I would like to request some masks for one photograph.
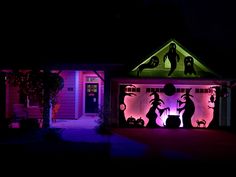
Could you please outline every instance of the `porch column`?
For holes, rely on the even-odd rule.
[[[2,127],[6,126],[2,124],[5,124],[6,114],[6,85],[5,76],[6,76],[5,72],[0,72],[0,99],[1,97],[0,102],[0,127],[4,126]]]
[[[44,82],[44,90],[43,101],[44,99],[43,106],[43,128],[50,128],[50,107],[51,109],[50,104],[50,95],[48,81],[47,79],[49,78],[45,77]],[[45,69],[44,72],[45,72],[45,76],[49,76],[50,72],[49,70]]]
[[[111,85],[110,75],[108,71],[106,71],[108,70],[104,71],[104,79],[105,77],[104,82],[104,111],[105,117],[104,121],[105,125],[106,125],[110,126],[111,122],[111,116],[110,118],[111,108],[111,88],[110,83]]]
[[[231,89],[228,88],[228,92],[227,103],[227,127],[230,127],[231,125],[231,116],[232,118],[231,113]]]

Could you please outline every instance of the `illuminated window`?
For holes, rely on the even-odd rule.
[[[39,99],[36,97],[28,97],[27,95],[27,107],[39,107],[40,106]]]
[[[196,88],[195,91],[195,93],[210,93],[212,91],[210,89],[206,88],[202,89],[204,88]]]
[[[39,107],[40,105],[39,100],[36,96],[32,96],[30,97],[24,94],[25,93],[20,93],[19,96],[19,103],[22,104],[23,104],[28,107]]]
[[[86,82],[96,82],[97,84],[98,80],[98,77],[94,76],[87,76],[86,78]]]
[[[126,87],[125,92],[140,92],[140,88],[127,88]]]

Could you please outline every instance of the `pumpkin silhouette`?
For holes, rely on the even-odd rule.
[[[136,122],[135,118],[133,118],[132,116],[128,118],[127,121],[127,126],[130,127],[135,127]]]
[[[136,120],[136,127],[144,127],[144,121],[140,116],[140,118]]]

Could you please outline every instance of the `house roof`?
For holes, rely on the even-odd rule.
[[[36,42],[26,45],[20,45],[13,47],[5,48],[1,54],[0,69],[13,68],[51,67],[55,67],[60,66],[60,68],[66,67],[73,68],[88,65],[101,65],[105,64],[118,65],[122,65],[124,71],[130,71],[140,62],[152,54],[158,46],[163,46],[163,41],[169,41],[170,38],[164,36],[161,38],[146,39],[143,41],[129,41],[130,39],[125,40],[122,38],[116,42],[108,43],[99,45],[99,41],[96,41],[94,45],[93,42],[75,44],[76,38],[75,36],[75,41],[71,42],[71,40],[63,40],[59,43],[55,41],[49,45],[47,42],[43,43],[35,44]],[[199,43],[190,38],[177,37],[176,43],[180,46],[185,45],[184,49],[192,55],[195,56],[193,53],[197,54],[197,61],[198,61],[208,68],[214,68],[214,71],[225,78],[236,79],[236,72],[234,72],[235,67],[231,62],[234,57],[222,47],[222,49],[212,53],[212,49],[206,47],[205,43]],[[70,41],[70,45],[65,45]],[[181,40],[181,44],[177,42]],[[120,43],[122,39],[123,43]]]
[[[232,64],[235,59],[235,19],[233,2],[221,3],[214,2],[214,9],[211,2],[204,1],[204,6],[198,1],[185,1],[183,4],[173,0],[169,1],[164,0],[132,1],[117,0],[111,1],[93,1],[93,0],[71,3],[64,3],[31,4],[32,9],[23,3],[13,4],[4,7],[5,13],[2,23],[2,31],[3,37],[2,41],[0,68],[11,67],[28,67],[40,65],[45,66],[65,63],[70,64],[110,63],[114,64],[119,63],[125,64],[125,67],[132,66],[139,60],[144,58],[151,53],[164,42],[174,37],[196,55],[210,67],[222,75],[229,77],[236,77],[235,66]]]

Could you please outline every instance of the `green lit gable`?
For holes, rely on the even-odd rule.
[[[179,44],[176,40],[172,39],[173,40],[168,41],[165,45],[153,54],[147,58],[143,60],[142,61],[142,62],[135,67],[134,67],[130,73],[131,76],[140,77],[160,77],[187,78],[198,78],[211,77],[215,77],[218,75],[215,73],[200,62],[201,61],[192,54],[186,50],[183,46]]]

